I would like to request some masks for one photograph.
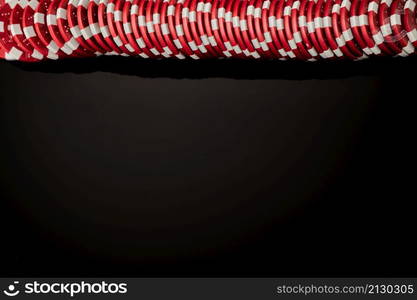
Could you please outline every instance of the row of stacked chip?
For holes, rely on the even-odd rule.
[[[236,58],[297,59],[311,61],[322,59],[344,59],[359,60],[372,56],[406,56],[414,54],[417,46],[416,13],[416,0],[0,0],[0,58],[30,62],[52,59],[106,55],[138,56],[144,58],[209,58],[232,57]]]

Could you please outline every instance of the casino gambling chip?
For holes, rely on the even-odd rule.
[[[308,38],[307,31],[307,24],[305,14],[306,7],[307,1],[303,0],[299,1],[298,0],[293,2],[291,13],[291,25],[294,38],[297,44],[297,48],[304,47],[304,51],[307,51],[311,57],[310,60],[313,61],[317,60],[319,57],[318,53]]]
[[[111,45],[107,44],[102,35],[98,19],[98,8],[99,0],[92,0],[88,2],[87,9],[87,16],[91,31],[95,40],[104,50],[113,54],[117,54],[118,52],[117,50],[112,48]]]
[[[381,31],[385,41],[392,50],[399,56],[408,56],[408,53],[404,51],[398,42],[397,37],[393,34],[390,22],[389,10],[392,4],[392,0],[381,0],[379,6],[378,15],[378,19]]]
[[[256,10],[255,5],[257,0],[248,0],[248,5],[246,11],[246,17],[249,37],[251,42],[253,46],[263,59],[271,57],[271,52],[270,54],[269,48],[265,42],[261,41],[259,41],[255,26],[256,21],[255,20],[255,10],[258,17],[260,17],[260,10]],[[233,51],[232,54],[233,56]]]
[[[225,51],[230,54],[231,57],[235,57],[237,55],[233,49],[232,45],[228,40],[223,27],[220,23],[224,24],[224,18],[225,10],[222,5],[222,0],[214,0],[213,3],[211,17],[211,26],[215,36],[217,43],[222,46],[223,51]]]
[[[263,19],[263,10],[269,9],[270,4],[270,0],[256,0],[254,4],[254,17],[255,33],[258,41],[261,45],[262,49],[264,50],[267,55],[267,58],[281,58],[281,56],[275,48],[276,47],[270,47],[272,40],[268,30],[264,31],[263,22],[262,17]]]
[[[152,44],[162,57],[168,58],[172,56],[172,52],[168,47],[164,47],[160,42],[155,32],[155,26],[157,26],[160,22],[160,14],[158,13],[154,13],[154,9],[156,5],[156,0],[151,0],[153,1],[148,1],[144,8],[146,27],[149,34],[150,40]]]
[[[68,4],[66,9],[68,26],[71,34],[75,39],[81,46],[82,48],[87,50],[87,51],[96,55],[101,55],[102,53],[97,51],[97,50],[90,46],[84,38],[78,23],[77,12],[77,8],[78,0],[67,0]]]
[[[181,47],[177,47],[178,43],[177,44],[171,35],[170,27],[169,26],[167,17],[169,4],[169,0],[163,0],[161,7],[160,14],[160,28],[162,36],[166,44],[175,56],[176,57],[180,59],[185,59],[186,57],[181,51]]]
[[[13,9],[19,4],[15,1],[6,1],[0,8],[0,46],[2,49],[2,56],[7,60],[15,61],[32,62],[40,60],[32,57],[32,53],[25,51],[19,47],[13,38],[10,28],[10,20]]]
[[[275,13],[277,5],[278,0],[272,0],[269,6],[269,9],[267,14],[268,24],[268,29],[271,36],[272,42],[275,47],[283,59],[288,59],[288,55],[280,41],[277,29],[278,27],[276,15]],[[241,18],[243,17],[242,15]]]
[[[242,50],[234,38],[234,36],[232,33],[232,40],[229,35],[228,28],[231,30],[232,17],[232,13],[230,9],[229,3],[224,0],[220,0],[218,10],[219,24],[220,34],[227,49],[231,52],[234,57],[239,58],[245,58],[247,57]]]
[[[246,19],[243,18],[244,14],[240,13],[246,11],[246,6],[244,5],[244,1],[235,1],[232,8],[232,27],[234,35],[239,46],[242,51],[247,57],[251,57],[257,59],[261,58],[257,52],[252,46],[245,42],[244,32],[246,34]]]
[[[196,22],[191,22],[192,29],[196,31],[201,39],[202,43],[211,55],[212,57],[216,57],[221,56],[221,52],[217,51],[219,50],[211,44],[210,40],[205,28],[204,14],[205,6],[205,0],[192,0],[192,7],[196,7]],[[239,1],[237,1],[232,2],[235,3]]]
[[[334,57],[334,53],[330,50],[324,51],[324,50],[320,44],[318,38],[316,34],[315,18],[315,14],[314,14],[317,1],[309,0],[307,6],[307,28],[309,36],[309,37],[315,48],[319,54],[319,56],[325,59],[329,59]]]
[[[296,15],[292,16],[292,25],[294,33],[298,31],[301,37],[302,42],[306,49],[314,59],[320,59],[319,54],[317,50],[314,46],[310,39],[308,30],[307,17],[307,5],[309,2],[309,0],[301,0],[300,3],[299,8]]]
[[[94,22],[91,26],[88,20],[88,11],[87,11],[89,0],[79,0],[73,3],[77,9],[77,19],[79,28],[82,35],[84,39],[91,48],[95,50],[95,52],[104,53],[108,52],[96,42],[93,32],[98,32],[100,26],[95,26]]]
[[[150,16],[149,17],[152,21],[154,31],[153,38],[155,38],[161,47],[164,53],[169,57],[175,57],[179,59],[185,59],[185,56],[179,53],[179,50],[171,43],[166,40],[165,35],[169,37],[169,31],[168,26],[166,22],[166,14],[167,6],[164,7],[163,4],[164,2],[168,3],[168,1],[160,0],[155,0],[155,2],[152,11],[149,11]],[[166,11],[163,13],[163,9]]]
[[[117,46],[110,33],[108,26],[106,10],[108,1],[106,0],[99,0],[97,8],[97,17],[101,35],[108,46],[115,52],[120,55],[124,54],[121,49]]]
[[[202,47],[202,42],[199,46],[194,39],[190,31],[189,22],[189,0],[185,0],[183,1],[178,1],[176,5],[176,22],[177,32],[179,39],[181,43],[185,42],[189,47],[190,49],[197,57],[202,58],[206,57],[207,51],[205,47]],[[192,12],[193,17],[195,12]]]
[[[217,17],[219,0],[213,0],[210,7],[211,10],[208,14],[210,19],[210,23],[206,21],[206,24],[207,28],[210,28],[213,34],[214,40],[215,38],[216,43],[225,57],[232,57],[232,53],[229,48],[228,50],[226,47],[220,34],[219,22]]]
[[[40,0],[34,14],[34,27],[37,35],[42,42],[52,53],[56,53],[60,57],[68,57],[68,54],[63,51],[67,49],[62,49],[58,46],[53,38],[50,33],[47,26],[46,16],[49,4],[49,1],[44,0]],[[70,52],[72,51],[67,51]]]
[[[383,43],[377,44],[372,36],[371,31],[370,22],[368,12],[369,0],[361,0],[358,13],[358,19],[362,36],[365,42],[368,46],[371,51],[377,55],[381,55],[392,54],[391,50]]]
[[[324,4],[323,16],[322,21],[323,19],[324,31],[328,42],[333,52],[337,56],[348,59],[355,60],[356,58],[350,51],[344,42],[339,39],[338,41],[334,34],[332,17],[333,7],[341,4],[341,0],[327,0]]]
[[[210,54],[203,44],[200,37],[199,37],[197,31],[193,34],[192,30],[191,23],[195,23],[196,17],[196,8],[192,9],[190,6],[192,0],[185,0],[182,7],[181,11],[181,15],[184,34],[186,40],[191,50],[195,52],[195,53],[202,58],[210,57]]]
[[[117,35],[125,46],[126,49],[130,52],[140,56],[143,58],[150,58],[147,54],[137,46],[136,42],[131,43],[126,34],[126,33],[131,33],[130,18],[123,20],[123,12],[126,2],[132,2],[130,1],[120,0],[116,0],[113,14],[114,18],[114,23],[117,31]]]
[[[416,13],[416,9],[417,5],[415,0],[407,0],[404,6],[404,27],[406,31],[409,40],[417,49],[417,32]]]
[[[274,41],[270,24],[269,13],[271,9],[271,5],[272,1],[268,0],[262,4],[261,17],[262,29],[264,33],[265,39],[265,41],[270,49],[274,56],[278,57],[281,60],[286,60],[287,56],[286,52],[283,50],[282,45],[280,45],[279,41]],[[271,19],[272,23],[271,25],[273,26],[276,25],[272,22],[276,19]]]
[[[204,28],[204,32],[206,33],[208,40],[211,46],[216,52],[217,53],[219,58],[228,57],[227,54],[231,55],[229,54],[231,53],[224,53],[222,48],[221,47],[217,42],[216,38],[213,31],[211,27],[212,26],[211,21],[212,23],[211,11],[212,13],[213,0],[202,0],[204,1],[203,14],[202,19],[203,17],[203,22],[202,27]]]
[[[335,52],[332,50],[326,37],[325,38],[324,28],[323,17],[322,19],[323,8],[325,0],[318,0],[314,9],[314,23],[315,31],[317,38],[318,41],[323,52],[324,53],[328,53],[329,58],[340,57],[342,56],[342,54],[337,48]]]
[[[231,1],[228,1],[225,5],[225,13],[224,24],[226,32],[227,37],[229,40],[231,45],[234,50],[234,52],[238,54],[240,58],[247,58],[251,56],[251,54],[246,48],[246,46],[241,47],[241,43],[239,43],[235,35],[235,28],[233,27],[240,27],[240,23],[239,16],[237,20],[234,17],[233,10],[233,6],[235,3]]]
[[[75,45],[71,46],[66,41],[60,32],[57,23],[57,11],[59,7],[59,0],[53,0],[51,1],[46,1],[49,3],[48,8],[46,14],[46,22],[49,33],[53,40],[60,49],[64,53],[69,56],[75,56],[73,57],[83,56],[80,52],[76,51],[77,47]]]
[[[305,60],[305,56],[304,58],[298,51],[292,49],[287,39],[285,31],[284,21],[284,17],[285,1],[278,0],[275,13],[276,23],[276,27],[278,35],[279,40],[282,45],[284,50],[290,58],[295,58],[303,60]]]
[[[16,43],[19,48],[26,53],[28,57],[33,58],[33,61],[40,60],[44,60],[44,55],[36,49],[33,46],[23,33],[22,27],[23,11],[25,7],[30,3],[26,2],[24,3],[18,3],[12,10],[10,15],[9,24],[9,30],[11,34],[13,39]]]
[[[393,0],[390,10],[390,20],[391,28],[393,32],[393,35],[397,41],[402,50],[408,54],[412,54],[416,51],[413,45],[408,39],[407,32],[403,29],[402,18],[404,11],[404,0]]]
[[[26,38],[33,47],[35,49],[41,53],[44,57],[50,59],[55,60],[59,58],[59,55],[47,48],[42,42],[39,38],[35,31],[34,24],[34,18],[35,10],[38,5],[38,0],[31,0],[28,4],[23,10],[22,21],[23,32]]]
[[[146,22],[145,5],[148,3],[145,1],[141,1],[135,0],[132,5],[132,10],[136,10],[134,14],[132,12],[131,17],[132,27],[136,40],[140,40],[144,43],[143,48],[148,49],[153,57],[161,57],[161,53],[155,47],[152,43],[149,35],[148,34],[148,28]],[[152,24],[149,25],[152,26]]]
[[[70,58],[92,57],[103,55],[131,56],[147,59],[220,59],[224,58],[315,61],[320,60],[345,60],[356,61],[373,57],[404,57],[417,54],[417,0],[0,0],[0,59],[34,62]]]
[[[174,51],[168,46],[164,38],[161,27],[161,14],[162,0],[154,0],[154,4],[152,9],[150,10],[149,11],[149,17],[147,12],[147,18],[151,19],[152,25],[153,33],[151,37],[153,39],[155,39],[158,44],[159,44],[163,51],[167,56],[168,57],[172,57],[176,56],[177,58],[186,58],[182,56],[178,57],[177,57],[178,51],[174,50]]]
[[[67,19],[67,8],[66,10],[68,0],[60,0],[57,7],[56,12],[56,19],[57,27],[59,31],[61,37],[65,44],[71,48],[77,56],[87,57],[94,56],[94,53],[85,48],[72,36],[69,25]]]
[[[261,53],[258,52],[255,48],[250,40],[250,38],[248,28],[248,24],[246,12],[247,12],[248,1],[241,1],[241,6],[238,13],[239,13],[239,26],[238,30],[240,33],[241,37],[241,41],[244,45],[243,48],[247,47],[246,48],[251,54],[251,56],[257,59],[261,59]]]
[[[131,43],[135,40],[138,47],[146,53],[149,57],[156,58],[160,57],[159,52],[154,48],[149,39],[148,35],[143,36],[139,24],[140,23],[146,27],[146,20],[144,16],[139,16],[140,1],[134,0],[131,6],[130,18],[131,30],[132,28],[133,38],[130,38],[132,34],[128,35],[128,39]],[[145,31],[146,34],[146,28]]]
[[[381,31],[379,24],[378,16],[379,6],[379,0],[370,0],[368,6],[368,19],[370,31],[372,35],[372,37],[376,45],[381,49],[386,49],[386,53],[390,55],[394,55],[395,53],[390,46],[386,43]]]
[[[367,44],[362,37],[360,28],[361,26],[359,20],[359,2],[362,0],[351,0],[350,15],[350,24],[352,32],[353,35],[356,42],[366,55],[370,56],[371,55],[379,55],[379,50],[375,53],[372,51],[377,49],[370,49]]]
[[[204,31],[200,30],[203,28],[198,26],[198,22],[201,22],[201,16],[203,12],[204,8],[204,2],[199,0],[190,0],[189,7],[189,25],[191,30],[192,36],[196,43],[199,48],[201,47],[200,51],[206,51],[206,57],[211,58],[216,57],[217,55],[216,51],[211,47],[210,43],[207,38],[207,36]],[[231,1],[229,2],[232,4],[235,2]]]
[[[303,59],[307,60],[314,59],[308,52],[302,44],[301,36],[297,33],[295,37],[292,30],[292,22],[291,13],[292,15],[294,0],[287,0],[287,1],[284,7],[284,15],[283,13],[284,23],[285,32],[288,42],[288,43],[294,53],[298,53]],[[300,4],[298,0],[295,1],[296,5],[294,7],[295,10],[298,10],[299,4]]]
[[[359,46],[355,39],[351,25],[350,13],[351,5],[351,1],[349,0],[343,0],[340,9],[340,22],[342,33],[347,45],[352,52],[353,53],[359,53],[362,55],[359,57],[367,58],[369,54],[365,53],[365,52],[363,48]]]
[[[11,34],[8,29],[9,27],[9,20],[12,8],[8,4],[4,4],[0,9],[0,45],[3,51],[4,51],[3,55],[6,60],[20,60],[24,57],[25,53],[17,46]]]
[[[129,43],[125,44],[122,40],[117,29],[115,21],[115,14],[114,16],[115,6],[116,0],[109,0],[107,3],[106,11],[107,23],[109,31],[114,41],[124,54],[131,56],[135,56],[135,51],[133,47]],[[119,20],[119,14],[116,15],[117,19]]]

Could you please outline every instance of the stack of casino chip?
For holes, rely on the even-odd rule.
[[[311,61],[330,59],[360,60],[375,56],[409,56],[416,52],[417,42],[416,9],[417,0],[0,0],[0,57],[9,60],[35,62],[50,59],[77,58],[110,55],[130,56],[146,59],[160,59],[164,58],[191,59],[222,58],[298,60]]]

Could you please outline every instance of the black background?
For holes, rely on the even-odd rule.
[[[302,63],[226,61],[181,62],[107,58],[92,60],[66,61],[34,65],[0,62],[0,130],[1,266],[1,276],[361,276],[416,276],[416,229],[415,100],[417,59],[401,59],[347,63]]]

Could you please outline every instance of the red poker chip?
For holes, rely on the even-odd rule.
[[[163,1],[161,6],[160,15],[160,24],[159,28],[161,32],[163,38],[167,46],[176,57],[180,59],[185,59],[184,55],[176,45],[173,40],[173,36],[171,36],[171,32],[169,27],[167,15],[168,13],[169,2],[167,1]]]
[[[204,3],[199,0],[190,0],[189,5],[188,3],[189,11],[188,17],[189,25],[192,35],[192,37],[196,43],[200,50],[200,52],[205,53],[206,57],[216,57],[217,53],[213,50],[204,32],[200,32],[199,28],[197,24],[198,20],[198,16],[202,14],[204,7]]]
[[[367,15],[368,15],[369,28],[373,39],[376,45],[381,49],[386,49],[386,53],[390,54],[390,55],[394,54],[394,53],[390,47],[386,44],[380,28],[378,18],[379,4],[380,0],[369,0]]]
[[[292,21],[291,14],[293,10],[293,5],[294,1],[292,0],[288,0],[285,5],[284,7],[284,11],[283,15],[285,32],[286,38],[287,36],[288,43],[293,52],[298,54],[302,59],[307,60],[312,59],[312,56],[310,55],[302,44],[302,40],[300,36],[298,34],[295,38],[292,31],[292,24],[291,26]],[[299,4],[299,1],[295,2]],[[299,8],[296,5],[297,9]]]
[[[366,43],[371,51],[377,55],[392,54],[391,50],[383,43],[378,45],[375,40],[372,36],[370,27],[370,23],[368,15],[369,0],[361,0],[359,7],[358,16],[360,27],[361,33],[365,43]]]
[[[213,18],[213,14],[214,6],[217,4],[212,1],[214,0],[206,0],[206,2],[204,8],[204,20],[205,30],[207,34],[210,43],[212,47],[216,49],[219,54],[220,52],[220,57],[229,57],[231,56],[230,52],[228,52],[223,43],[219,43],[217,35],[218,35],[217,28],[218,30],[218,24],[217,19]]]
[[[249,0],[248,5],[246,9],[247,31],[252,45],[262,58],[266,58],[270,57],[270,54],[269,49],[266,44],[267,43],[262,43],[260,42],[256,33],[255,22],[255,5],[257,0]],[[257,9],[257,13],[258,15],[258,11]]]
[[[294,34],[298,32],[302,40],[302,43],[311,56],[315,59],[319,59],[319,54],[317,50],[314,46],[310,39],[308,31],[307,18],[307,7],[310,0],[300,0],[299,8],[292,17],[292,25]]]
[[[116,25],[114,12],[115,10],[115,6],[116,0],[110,0],[107,2],[106,13],[108,29],[116,45],[120,48],[123,53],[130,56],[135,55],[135,51],[133,47],[129,43],[125,44],[122,40],[117,29]],[[119,15],[117,13],[116,17],[118,21],[119,19]]]
[[[20,61],[31,62],[36,61],[36,59],[32,57],[31,53],[25,51],[19,47],[13,38],[13,36],[10,30],[10,18],[13,10],[19,3],[4,3],[0,8],[0,46],[2,49],[2,56],[7,60],[16,60]],[[9,6],[12,5],[13,7]]]
[[[415,50],[414,46],[412,44],[409,40],[406,32],[403,27],[402,18],[404,14],[404,0],[393,0],[390,10],[390,20],[391,28],[393,32],[393,36],[397,40],[399,45],[403,49],[401,50],[409,54],[414,54]]]
[[[41,53],[44,57],[55,60],[59,58],[59,55],[53,52],[46,47],[39,38],[35,31],[34,22],[34,18],[35,10],[38,5],[38,0],[31,0],[28,4],[23,10],[22,21],[23,32],[26,38],[33,47],[35,49]]]
[[[139,9],[142,1],[134,0],[131,7],[130,19],[131,21],[131,27],[133,35],[133,40],[135,40],[140,48],[142,50],[150,57],[160,57],[159,53],[153,47],[147,35],[143,36],[139,24],[140,23],[146,27],[146,21],[145,16],[139,16]],[[132,38],[128,36],[128,40],[132,42]],[[145,32],[146,34],[146,29]]]
[[[333,27],[332,16],[333,7],[341,4],[341,0],[333,0],[331,1],[327,0],[324,4],[323,19],[322,17],[324,27],[324,31],[326,35],[329,44],[332,50],[336,55],[341,57],[350,59],[355,60],[356,58],[350,51],[346,45],[337,41],[334,35]]]
[[[269,1],[269,0],[262,3],[261,14],[261,25],[263,34],[268,47],[271,51],[273,55],[273,56],[278,58],[281,60],[285,60],[287,56],[286,52],[282,50],[282,46],[281,46],[279,41],[274,41],[270,26],[269,12],[271,9],[271,1]],[[273,26],[276,25],[272,22],[276,19],[275,18],[271,20]]]
[[[143,44],[142,48],[148,49],[153,57],[161,57],[161,53],[156,49],[152,43],[147,29],[146,18],[145,7],[146,1],[135,0],[132,6],[132,10],[135,10],[135,14],[131,14],[132,27],[136,40],[140,40]]]
[[[116,42],[110,32],[109,29],[106,10],[107,10],[107,6],[108,0],[100,0],[97,11],[98,22],[100,27],[100,31],[102,36],[106,42],[113,50],[114,51],[123,56],[127,55],[121,49],[116,43]]]
[[[207,30],[209,31],[213,41],[211,45],[216,45],[220,50],[224,57],[231,57],[232,55],[229,48],[228,50],[221,37],[220,32],[219,22],[217,17],[219,0],[209,0],[210,4],[207,9],[205,8],[206,13],[206,17],[205,22]],[[206,11],[210,8],[210,12]]]
[[[152,8],[152,9],[149,10],[149,15],[147,12],[147,16],[146,18],[151,20],[153,32],[151,36],[151,39],[155,39],[155,43],[159,44],[164,54],[168,57],[170,57],[174,56],[174,52],[168,47],[163,36],[161,28],[161,0],[154,0],[154,4]]]
[[[61,50],[54,40],[49,31],[46,22],[46,16],[49,4],[49,1],[45,0],[39,0],[39,3],[35,11],[34,16],[34,26],[36,33],[38,37],[47,48],[50,52],[55,53],[61,57],[68,57],[68,54],[67,54]]]
[[[172,52],[169,48],[165,48],[160,42],[155,32],[155,26],[159,24],[160,22],[160,16],[159,12],[154,14],[155,7],[157,4],[155,0],[151,0],[153,1],[148,1],[144,8],[146,27],[147,30],[152,44],[161,56],[168,58],[172,56]]]
[[[190,49],[197,57],[202,58],[206,56],[207,51],[205,48],[201,49],[194,40],[190,31],[189,24],[189,9],[188,5],[190,0],[185,0],[183,1],[177,1],[176,8],[176,22],[177,34],[181,43],[186,43]]]
[[[247,57],[260,58],[259,54],[255,50],[253,47],[249,48],[244,39],[243,35],[243,31],[242,27],[246,26],[246,20],[241,18],[241,8],[246,12],[246,7],[244,6],[243,1],[236,1],[233,3],[232,12],[232,20],[231,24],[226,24],[227,26],[231,26],[233,31],[234,36],[239,47],[245,55]]]
[[[379,4],[378,15],[378,19],[381,31],[384,38],[386,44],[399,56],[407,56],[408,54],[403,50],[398,42],[397,37],[393,34],[390,22],[389,10],[393,0],[382,0]]]
[[[233,49],[235,53],[239,54],[239,57],[243,58],[247,58],[251,56],[251,53],[247,50],[246,46],[241,47],[243,41],[239,42],[237,37],[235,28],[240,28],[240,19],[238,15],[237,17],[235,12],[234,7],[235,2],[230,1],[226,3],[225,11],[226,9],[224,26],[225,26],[227,36]]]
[[[51,36],[53,40],[60,49],[64,53],[69,56],[83,56],[81,52],[76,51],[77,48],[75,49],[68,44],[60,32],[57,23],[57,11],[59,7],[59,0],[53,0],[49,2],[49,4],[46,15],[46,21],[47,27]]]
[[[88,20],[88,12],[87,10],[88,4],[90,0],[79,0],[75,3],[74,3],[77,8],[77,19],[79,28],[82,35],[84,39],[90,47],[96,51],[97,52],[104,53],[107,51],[97,43],[94,37],[93,32],[97,32],[97,28],[93,29]]]
[[[189,47],[184,38],[184,34],[181,22],[181,17],[178,13],[177,6],[176,8],[177,0],[170,0],[167,10],[168,23],[170,32],[172,36],[174,43],[178,49],[179,49],[189,57],[195,59],[200,59],[200,57],[194,54],[192,50]]]
[[[358,56],[358,54],[361,54],[360,57],[367,57],[367,53],[364,53],[364,49],[359,46],[354,39],[353,30],[352,32],[350,14],[351,5],[351,1],[349,0],[343,0],[341,5],[340,12],[340,23],[342,31],[342,34],[346,42],[346,43],[350,50]]]
[[[266,39],[264,33],[262,29],[262,5],[263,1],[258,0],[254,0],[256,1],[250,3],[253,5],[253,17],[252,21],[253,29],[257,42],[260,44],[265,56],[265,58],[272,58],[273,54],[266,41]]]
[[[113,49],[110,45],[107,44],[103,37],[101,32],[100,27],[98,20],[98,8],[99,0],[95,0],[91,1],[88,1],[87,10],[87,17],[93,37],[95,40],[100,46],[102,48],[106,51],[110,53],[115,54],[117,53],[117,50]]]
[[[116,0],[114,3],[114,13],[113,11],[114,24],[117,31],[117,35],[127,50],[131,53],[135,55],[140,55],[144,58],[148,58],[149,56],[143,53],[143,51],[137,47],[136,41],[133,45],[127,37],[126,32],[131,32],[130,22],[123,22],[123,10],[125,6],[126,0]],[[131,1],[126,1],[129,2]]]
[[[309,36],[309,37],[315,48],[319,54],[319,56],[325,59],[331,58],[335,57],[332,51],[329,51],[325,52],[322,48],[319,42],[316,34],[315,19],[315,13],[314,15],[315,10],[316,2],[310,0],[307,5],[307,28]]]
[[[279,37],[277,29],[278,25],[275,12],[276,10],[278,0],[272,0],[270,5],[269,8],[267,16],[268,18],[268,26],[271,37],[273,44],[282,57],[286,59],[289,57],[282,44]]]
[[[415,0],[407,0],[404,7],[404,27],[406,31],[407,35],[407,36],[410,41],[414,46],[415,47],[417,47],[417,32],[416,13],[416,9],[417,5]]]
[[[60,36],[65,43],[65,45],[69,46],[74,52],[77,56],[81,56],[85,57],[95,55],[91,51],[85,48],[72,36],[69,25],[67,19],[67,11],[66,7],[67,7],[68,0],[60,0],[57,7],[56,12],[56,25],[58,29]]]
[[[343,55],[339,49],[335,49],[335,51],[331,48],[330,43],[325,36],[324,27],[327,27],[328,24],[324,25],[323,20],[329,20],[323,18],[323,13],[325,0],[318,0],[315,8],[314,17],[315,30],[318,41],[324,53],[329,53],[330,58],[338,57],[342,57]]]
[[[367,44],[364,40],[361,34],[361,25],[359,21],[359,9],[360,1],[362,0],[351,0],[350,15],[350,22],[353,35],[355,40],[358,45],[363,51],[365,54],[369,56],[374,54],[378,55],[379,53],[378,51],[375,53],[369,48]]]
[[[66,10],[67,14],[67,20],[70,31],[71,34],[80,45],[89,52],[99,55],[102,53],[98,52],[97,51],[97,50],[90,46],[84,38],[78,23],[77,10],[77,8],[78,0],[69,0],[68,3]]]
[[[267,49],[266,53],[268,54],[268,58],[278,58],[278,59],[282,58],[280,54],[275,47],[273,43],[272,38],[267,25],[268,22],[267,13],[270,7],[270,1],[257,0],[255,3],[254,16],[255,31],[259,42],[266,49]]]
[[[212,13],[212,26],[213,30],[216,34],[216,39],[220,45],[223,45],[225,49],[231,56],[235,57],[239,55],[241,53],[236,53],[232,46],[227,37],[227,34],[225,30],[225,12],[224,1],[222,0],[215,0],[214,3]],[[214,8],[215,6],[215,10],[214,12]],[[216,27],[213,26],[215,25]]]
[[[204,16],[205,10],[205,4],[206,6],[205,0],[193,0],[193,6],[196,5],[197,17],[197,18],[196,22],[191,24],[192,27],[198,26],[195,30],[198,33],[203,45],[205,46],[208,51],[213,57],[217,57],[222,55],[218,48],[213,46],[210,41],[207,32],[206,32]]]
[[[296,49],[292,49],[295,47],[291,47],[290,43],[287,38],[285,24],[284,15],[286,15],[285,8],[286,10],[286,5],[285,1],[278,1],[278,5],[277,5],[275,15],[276,19],[276,23],[278,36],[283,47],[287,54],[290,58],[295,58],[303,60],[305,60],[305,56],[304,56]],[[291,6],[287,9],[291,10]]]
[[[354,60],[361,60],[366,59],[367,55],[363,53],[363,51],[359,49],[353,41],[346,41],[345,37],[347,32],[350,32],[349,36],[352,36],[350,29],[344,32],[342,28],[342,22],[341,9],[343,2],[338,0],[336,4],[332,7],[332,28],[336,41],[340,47],[344,47],[345,51],[349,51],[354,57]]]
[[[9,31],[11,34],[13,39],[16,43],[19,48],[27,54],[27,56],[33,59],[33,61],[40,60],[44,59],[44,55],[33,47],[29,40],[25,36],[23,32],[21,22],[22,24],[23,13],[23,9],[29,4],[25,2],[24,6],[17,4],[12,10],[10,15],[9,24]]]
[[[222,0],[220,4],[224,9],[223,10],[223,17],[220,21],[219,19],[219,24],[221,32],[224,32],[225,40],[227,40],[228,44],[226,48],[230,47],[233,51],[235,53],[235,57],[238,58],[247,58],[248,56],[243,51],[236,40],[234,36],[233,30],[232,5],[232,1],[228,1]]]

